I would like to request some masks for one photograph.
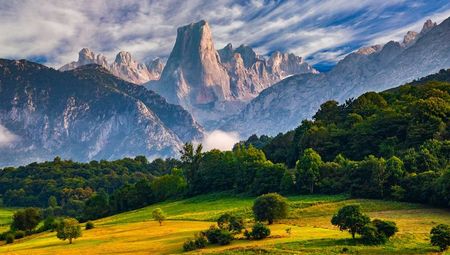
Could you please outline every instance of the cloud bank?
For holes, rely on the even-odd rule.
[[[181,1],[177,0],[131,0],[125,1],[89,0],[46,1],[24,0],[20,1],[0,1],[0,58],[25,58],[56,67],[76,59],[78,50],[85,46],[97,52],[102,52],[110,59],[114,59],[114,54],[121,50],[130,51],[138,60],[143,61],[158,57],[167,57],[174,43],[177,27],[202,19],[208,20],[211,25],[217,49],[230,42],[236,45],[247,44],[255,48],[259,54],[268,54],[276,50],[288,51],[307,58],[311,63],[336,62],[350,52],[360,47],[376,42],[400,39],[407,30],[418,29],[426,18],[432,18],[439,22],[450,15],[450,3],[446,0],[392,0],[388,1],[370,0],[310,0],[298,1],[252,0],[226,0],[218,1],[196,0]]]
[[[2,125],[0,123],[0,148],[2,148],[6,147],[10,145],[14,142],[18,140],[18,137]]]
[[[201,142],[205,151],[209,151],[213,149],[217,149],[223,151],[231,150],[235,144],[239,142],[239,134],[236,132],[226,132],[219,130],[214,130],[214,131],[207,133],[204,138]]]

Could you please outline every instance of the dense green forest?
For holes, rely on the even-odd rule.
[[[382,93],[370,92],[341,104],[331,100],[323,104],[312,120],[305,120],[294,130],[272,137],[254,135],[247,140],[236,145],[232,151],[223,152],[216,150],[202,152],[201,146],[186,144],[181,152],[181,159],[158,159],[150,162],[142,156],[114,161],[79,163],[57,158],[50,162],[36,163],[16,168],[10,167],[0,170],[0,192],[5,206],[35,206],[47,208],[47,214],[74,216],[83,221],[137,208],[163,200],[221,191],[258,195],[273,192],[285,194],[307,194],[316,193],[329,194],[348,193],[353,196],[430,203],[445,207],[450,207],[450,82],[450,71],[442,71],[438,74]]]

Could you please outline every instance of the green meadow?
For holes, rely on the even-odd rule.
[[[352,199],[345,195],[326,196],[322,195],[313,195],[309,196],[294,196],[288,197],[291,209],[289,217],[270,226],[272,236],[262,241],[235,240],[228,246],[212,246],[186,254],[398,254],[439,254],[438,249],[429,244],[429,232],[432,226],[442,223],[450,224],[450,211],[443,209],[434,208],[419,204],[363,199]],[[251,206],[255,197],[241,197],[226,193],[199,196],[183,200],[169,201],[94,221],[96,228],[89,230],[83,230],[83,235],[71,245],[56,238],[55,232],[46,232],[21,239],[10,245],[0,244],[0,254],[151,254],[175,254],[182,253],[182,243],[197,232],[208,228],[222,213],[229,212],[245,217],[248,225],[252,224]],[[331,216],[343,205],[358,203],[369,217],[395,221],[400,230],[386,245],[368,246],[360,244],[358,240],[352,240],[348,233],[340,231],[330,223]],[[151,219],[151,211],[159,206],[167,215],[167,219],[161,226]],[[3,208],[0,212],[0,221],[4,230],[14,210]],[[286,228],[291,228],[291,235],[286,233]]]

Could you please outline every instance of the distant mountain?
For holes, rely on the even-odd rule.
[[[78,61],[72,62],[61,67],[59,70],[62,71],[72,70],[81,66],[91,64],[96,64],[102,66],[116,76],[126,81],[137,84],[142,84],[152,80],[158,80],[161,74],[164,64],[161,59],[157,58],[149,63],[146,64],[140,63],[133,59],[129,52],[122,51],[118,53],[113,63],[109,64],[105,56],[98,54],[97,55],[88,48],[83,48],[79,53]]]
[[[19,61],[0,59],[0,123],[20,139],[5,148],[0,148],[0,165],[14,165],[43,160],[51,159],[57,155],[80,161],[121,158],[127,156],[145,155],[149,157],[177,155],[179,149],[183,142],[202,138],[203,130],[182,107],[168,103],[159,95],[143,87],[118,79],[103,67],[96,65],[85,65],[68,72],[60,72],[42,65],[23,60]]]
[[[317,73],[317,71],[309,65],[300,57],[290,54],[275,52],[267,59],[256,54],[251,47],[242,45],[234,50],[231,44],[216,52],[214,45],[210,27],[206,21],[203,20],[178,28],[176,41],[168,60],[159,80],[149,82],[147,87],[162,95],[171,103],[180,104],[191,112],[198,120],[207,125],[211,121],[220,119],[227,115],[238,112],[245,104],[249,100],[255,97],[263,90],[280,80],[290,75],[302,73]]]
[[[304,119],[310,118],[323,102],[334,99],[342,102],[350,98],[358,96],[367,91],[382,91],[450,67],[450,17],[438,25],[430,20],[425,23],[420,33],[408,32],[402,43],[392,41],[385,44],[366,47],[348,55],[329,72],[315,75],[309,74],[295,75],[283,80],[263,91],[254,99],[238,114],[224,120],[221,129],[237,131],[246,136],[253,134],[274,134],[294,128]]]

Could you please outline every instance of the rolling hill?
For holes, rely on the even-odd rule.
[[[271,226],[272,234],[270,238],[260,241],[236,240],[229,246],[210,246],[192,253],[212,254],[437,254],[437,249],[429,244],[428,234],[431,227],[439,223],[450,223],[450,214],[448,210],[432,208],[418,204],[362,199],[351,199],[344,195],[325,196],[321,195],[289,196],[289,202],[291,209],[288,219],[277,222]],[[182,243],[199,231],[208,228],[219,215],[225,212],[231,212],[243,215],[248,221],[247,225],[251,225],[251,207],[254,197],[238,197],[225,193],[196,196],[189,199],[166,202],[101,219],[95,221],[96,228],[87,231],[83,230],[83,236],[70,245],[57,239],[54,232],[47,232],[22,239],[11,245],[0,245],[0,254],[140,254],[175,254],[182,253]],[[377,246],[364,246],[351,240],[348,233],[340,231],[329,222],[331,217],[342,205],[359,203],[363,210],[372,217],[396,221],[399,231],[394,238],[385,245]],[[151,211],[157,207],[162,208],[169,216],[162,226],[151,219]],[[291,228],[292,233],[289,237],[286,233],[285,228]],[[349,252],[342,252],[345,247]]]

